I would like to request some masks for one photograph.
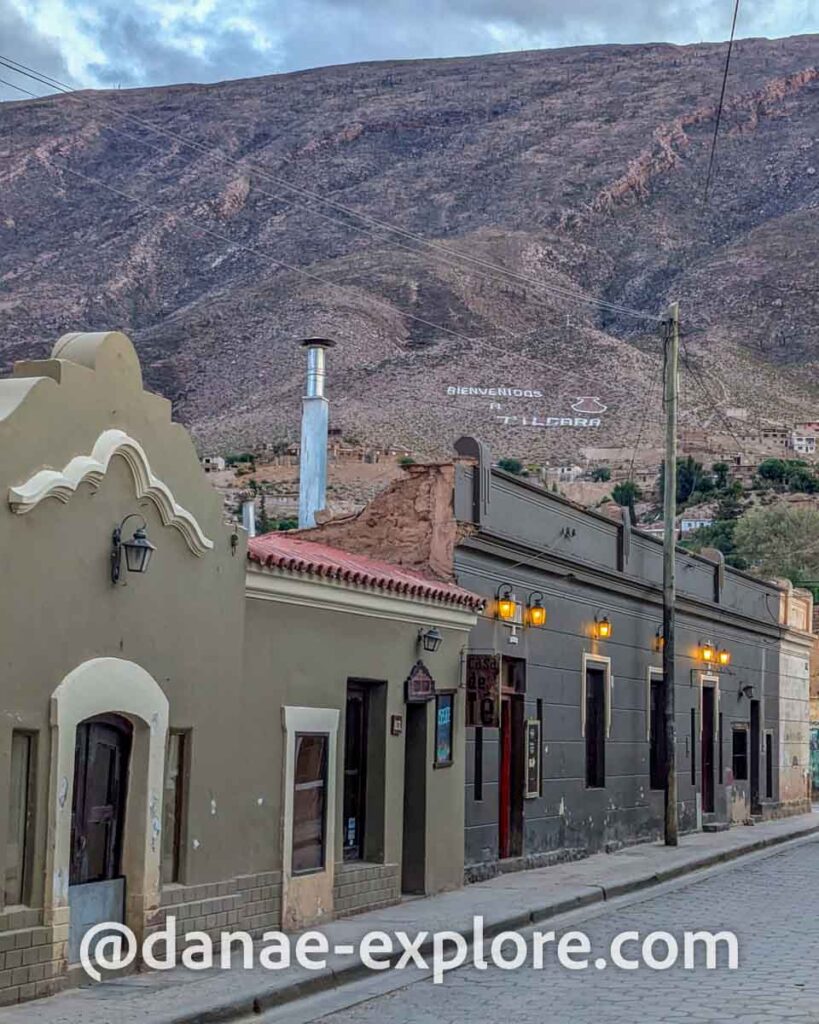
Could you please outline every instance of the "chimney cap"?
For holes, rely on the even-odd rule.
[[[337,343],[334,340],[322,338],[309,338],[300,342],[300,346],[304,348],[330,348],[335,347]]]

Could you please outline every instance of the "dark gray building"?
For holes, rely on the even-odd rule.
[[[472,878],[493,872],[499,860],[518,858],[525,867],[577,850],[588,851],[659,837],[663,828],[662,727],[662,544],[629,525],[627,514],[620,522],[579,507],[523,479],[492,468],[486,447],[466,437],[458,443],[458,452],[474,461],[457,465],[454,514],[461,528],[453,559],[458,583],[490,599],[488,610],[472,632],[467,670],[467,727],[466,864]],[[811,597],[784,584],[769,583],[725,567],[718,552],[710,559],[678,551],[676,706],[678,789],[681,831],[808,809],[806,783]],[[497,657],[500,663],[499,709],[486,696]],[[546,621],[542,627],[531,625],[531,610],[544,607]]]
[[[466,723],[465,863],[468,879],[658,837],[663,827],[661,620],[662,545],[621,518],[615,520],[573,504],[524,479],[493,468],[487,447],[471,438],[460,439],[455,463],[412,467],[356,517],[329,523],[310,533],[338,547],[381,557],[454,581],[489,601],[463,652]],[[676,710],[679,812],[682,831],[807,810],[808,700],[812,602],[810,594],[726,568],[718,551],[709,559],[678,551]]]

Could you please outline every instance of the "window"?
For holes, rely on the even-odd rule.
[[[447,766],[452,764],[453,756],[453,723],[454,695],[445,693],[436,695],[435,759],[435,766]]]
[[[5,869],[4,898],[7,906],[24,903],[26,899],[28,849],[30,843],[31,789],[33,766],[34,735],[14,730],[12,734],[11,763]]]
[[[588,788],[601,788],[605,786],[605,747],[606,725],[606,673],[603,668],[589,666],[586,670],[586,702],[585,729],[586,751],[586,784]]]
[[[665,753],[664,686],[662,678],[652,677],[650,681],[650,738],[649,761],[650,788],[664,790],[665,786]]]
[[[170,731],[166,756],[164,787],[162,849],[161,875],[163,883],[179,883],[181,869],[183,810],[185,770],[185,762],[188,742],[186,733],[178,731]]]
[[[743,726],[739,727],[734,727],[732,735],[732,753],[733,775],[735,781],[742,781],[748,779],[748,732],[746,727]]]
[[[326,804],[328,746],[329,737],[326,733],[318,734],[296,733],[295,740],[292,863],[292,872],[296,874],[322,870],[325,865]]]

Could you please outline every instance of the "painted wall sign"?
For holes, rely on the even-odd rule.
[[[435,693],[435,681],[422,661],[418,661],[413,667],[405,683],[405,699],[407,703],[420,702],[425,702],[431,699]]]
[[[526,722],[525,738],[526,746],[526,772],[525,799],[536,799],[540,794],[541,764],[541,722],[536,718],[529,718]]]
[[[447,395],[454,396],[484,397],[495,398],[540,398],[544,397],[542,390],[530,388],[524,388],[504,386],[499,387],[463,386],[448,386],[446,390]]]
[[[514,413],[504,411],[503,399],[544,399],[544,390],[529,387],[525,388],[505,386],[492,387],[451,385],[446,388],[447,395],[458,397],[485,397],[489,399],[489,411],[495,413],[495,422],[503,426],[520,427],[530,427],[546,429],[555,428],[599,428],[602,424],[602,415],[607,411],[608,407],[599,396],[578,396],[569,404],[573,415],[549,415],[545,413]]]
[[[499,728],[501,659],[498,654],[468,654],[466,670],[466,725]]]

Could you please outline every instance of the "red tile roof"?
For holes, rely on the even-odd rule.
[[[411,569],[398,566],[362,555],[349,553],[323,544],[289,536],[282,532],[273,532],[248,539],[248,559],[266,567],[313,575],[366,587],[373,587],[389,592],[479,610],[484,606],[484,598],[452,584],[430,579]]]

